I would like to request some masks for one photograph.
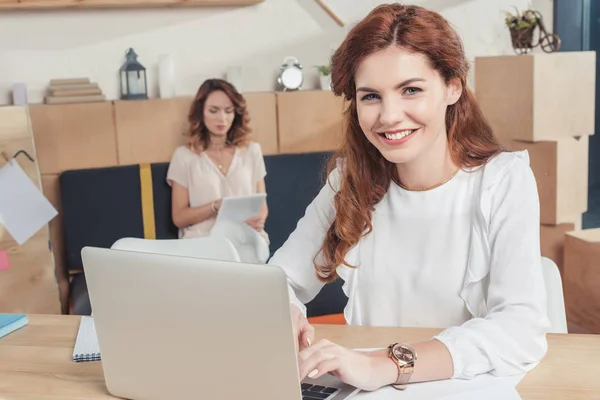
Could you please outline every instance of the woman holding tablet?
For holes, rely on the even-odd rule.
[[[260,145],[249,140],[249,120],[245,99],[230,83],[220,79],[208,79],[201,85],[191,106],[188,118],[189,122],[189,143],[178,148],[173,155],[167,174],[167,181],[172,188],[172,220],[179,229],[179,238],[189,238],[209,235],[215,223],[223,197],[246,196],[258,193],[266,193],[265,182],[266,169]],[[268,209],[265,201],[261,210],[257,215],[246,220],[245,223],[261,234],[268,244],[268,237],[264,230]]]

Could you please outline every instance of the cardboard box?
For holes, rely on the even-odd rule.
[[[531,142],[511,141],[504,145],[513,150],[527,150],[530,158],[530,164],[536,179],[540,201],[540,224],[555,225],[572,222],[573,216],[582,214],[587,211],[588,203],[588,161],[589,137],[583,136],[579,138],[569,137],[552,141]]]
[[[600,228],[596,229],[589,229],[566,233],[565,242],[563,273],[563,281],[567,319],[574,324],[592,333],[600,333],[600,286]]]
[[[547,54],[510,55],[475,58],[475,86],[476,96],[484,114],[498,137],[528,141],[535,141],[560,138],[570,136],[590,135],[594,133],[595,105],[596,53],[592,51],[583,52],[563,52]]]
[[[573,218],[573,223],[564,223],[557,225],[540,225],[540,233],[541,255],[550,259],[557,265],[562,276],[564,261],[564,246],[566,233],[574,231],[581,230],[582,222],[581,215]]]

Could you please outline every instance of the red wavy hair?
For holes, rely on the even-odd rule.
[[[374,145],[370,143],[359,126],[356,104],[355,72],[363,59],[372,53],[396,46],[425,55],[434,69],[438,72],[447,84],[454,79],[459,79],[463,90],[459,100],[447,108],[445,120],[450,154],[455,164],[464,169],[483,165],[493,156],[504,150],[498,143],[466,83],[469,65],[466,59],[461,39],[447,21],[439,14],[421,7],[396,4],[386,4],[377,7],[352,29],[332,57],[332,89],[337,96],[343,95],[350,103],[345,112],[345,138],[343,146],[331,160],[329,172],[335,167],[337,158],[345,159],[344,167],[340,171],[340,183],[334,199],[336,216],[326,235],[321,249],[314,259],[314,265],[320,281],[331,282],[338,278],[336,266],[344,265],[355,268],[345,261],[346,253],[373,229],[371,216],[375,206],[386,193],[392,180],[397,178],[395,165],[384,158]]]

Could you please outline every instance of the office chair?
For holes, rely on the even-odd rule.
[[[116,241],[111,247],[112,249],[132,251],[181,256],[239,262],[240,260],[238,253],[232,243],[223,237],[206,236],[206,237],[183,239],[164,239],[156,240],[136,238],[123,238]]]
[[[561,275],[557,266],[551,259],[542,256],[542,266],[543,272],[547,295],[547,312],[551,324],[550,333],[568,333],[564,299]]]

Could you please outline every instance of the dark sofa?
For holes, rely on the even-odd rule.
[[[71,282],[72,314],[87,315],[91,312],[80,253],[84,246],[110,247],[115,241],[123,237],[144,237],[141,203],[140,167],[136,165],[67,171],[60,175],[60,182],[65,235],[67,268],[75,274]],[[281,246],[295,228],[298,221],[304,214],[306,208],[322,187],[326,178],[326,164],[331,153],[307,153],[265,156],[267,173],[266,184],[268,194],[269,216],[265,228],[271,239],[271,255]],[[171,191],[165,179],[168,163],[151,164],[156,239],[172,239],[177,237],[177,229],[171,221]],[[326,286],[313,301],[307,304],[308,317],[342,313],[347,300],[341,289],[343,281],[339,280]]]

